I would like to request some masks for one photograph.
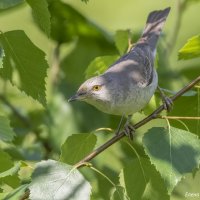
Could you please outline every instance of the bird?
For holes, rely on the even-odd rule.
[[[138,41],[131,47],[129,51],[115,62],[101,75],[90,78],[80,85],[80,86],[76,93],[68,100],[69,102],[77,100],[85,102],[92,105],[102,112],[113,115],[126,116],[129,120],[133,114],[143,109],[147,105],[158,86],[158,75],[154,67],[154,61],[156,54],[156,48],[159,37],[160,36],[165,22],[170,11],[170,7],[160,10],[153,11],[148,15],[145,27]],[[130,128],[130,124],[125,128],[125,134],[132,138],[130,132],[135,130]],[[171,104],[168,98],[164,97],[166,110]]]

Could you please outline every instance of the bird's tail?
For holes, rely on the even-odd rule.
[[[157,42],[163,27],[167,17],[170,11],[170,7],[167,8],[163,10],[155,11],[154,11],[150,13],[147,20],[146,25],[143,32],[141,37],[139,41],[139,43],[147,42],[150,46],[152,51],[154,52],[157,44]]]

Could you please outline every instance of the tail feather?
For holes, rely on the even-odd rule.
[[[154,51],[156,47],[157,43],[159,37],[165,22],[168,15],[170,11],[170,7],[167,8],[163,10],[155,11],[154,11],[149,14],[144,31],[143,31],[140,41],[139,39],[139,43],[146,42],[150,45],[152,51]]]

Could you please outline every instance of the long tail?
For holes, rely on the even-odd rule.
[[[154,11],[149,14],[146,24],[145,28],[139,41],[139,43],[147,42],[150,46],[152,51],[154,52],[156,48],[157,42],[163,27],[167,17],[170,11],[170,7],[167,8],[163,10],[155,11]]]

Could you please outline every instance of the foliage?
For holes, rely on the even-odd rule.
[[[32,182],[30,185],[30,198],[33,199],[64,199],[81,199],[85,200],[89,199],[91,191],[91,188],[88,182],[85,180],[80,172],[74,168],[63,163],[60,163],[53,160],[50,160],[46,161],[42,161],[37,164],[34,172],[32,176]]]
[[[101,74],[121,56],[126,53],[141,31],[120,29],[112,36],[101,26],[94,23],[92,17],[81,13],[77,7],[60,0],[1,0],[0,5],[0,16],[10,16],[15,12],[19,13],[25,8],[31,10],[32,22],[32,28],[30,32],[23,30],[0,30],[0,155],[0,199],[91,199],[96,200],[101,199],[124,200],[141,199],[156,200],[162,199],[167,200],[171,199],[176,200],[186,198],[190,194],[200,194],[199,186],[200,172],[199,168],[200,160],[200,120],[195,120],[200,114],[200,95],[199,86],[197,86],[177,100],[171,113],[161,112],[166,117],[172,116],[177,118],[173,120],[156,119],[137,130],[133,142],[125,138],[103,152],[81,168],[76,164],[96,148],[103,144],[110,138],[109,133],[113,134],[119,122],[119,117],[106,115],[83,103],[68,104],[67,98],[74,93],[78,86],[87,78]],[[158,47],[157,63],[160,85],[167,88],[170,95],[174,94],[176,90],[199,75],[200,39],[198,31],[195,36],[189,39],[179,51],[175,51],[176,59],[178,54],[180,68],[176,67],[175,61],[171,61],[169,56],[174,44],[170,44],[168,40],[170,33],[164,34]],[[135,123],[148,115],[159,106],[162,102],[159,96],[155,94],[151,101],[144,111],[135,115],[132,119]],[[184,0],[184,8],[178,12],[186,12],[188,7],[197,4],[197,0],[192,1]],[[79,1],[81,8],[98,3],[86,0]],[[194,119],[182,121],[177,117],[192,117]],[[51,50],[45,50],[44,46],[48,46]],[[14,22],[7,22],[14,26]],[[35,30],[39,34],[33,35]],[[19,19],[22,24],[24,19]],[[108,9],[105,5],[103,9]],[[141,11],[141,16],[145,15]]]
[[[193,58],[200,57],[200,35],[196,36],[195,36],[189,39],[187,43],[179,50],[179,59],[189,59]]]

